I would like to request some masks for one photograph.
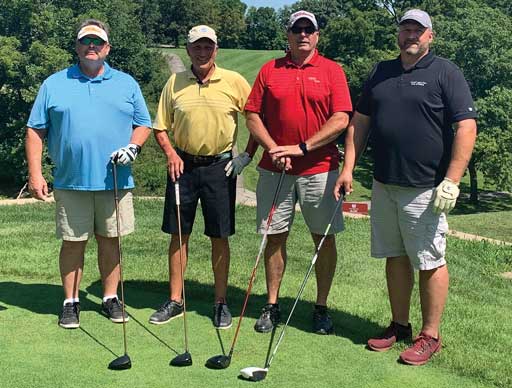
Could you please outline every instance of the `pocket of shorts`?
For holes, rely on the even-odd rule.
[[[428,225],[427,230],[425,241],[425,246],[430,246],[429,250],[431,255],[437,260],[444,258],[446,251],[446,229],[442,226],[438,229],[437,225]],[[433,234],[433,238],[431,237]]]

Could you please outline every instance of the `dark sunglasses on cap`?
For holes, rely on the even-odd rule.
[[[294,34],[299,34],[303,32],[304,32],[307,34],[311,34],[315,32],[316,30],[316,28],[314,26],[310,25],[311,26],[304,27],[292,26],[290,29],[290,31]]]
[[[106,42],[100,38],[96,37],[93,38],[89,37],[81,37],[83,38],[79,39],[79,43],[85,46],[89,46],[91,43],[95,46],[103,46]]]

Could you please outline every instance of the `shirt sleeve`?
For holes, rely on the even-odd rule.
[[[135,85],[134,102],[133,100],[134,107],[133,126],[142,126],[151,127],[151,118],[146,104],[139,85],[135,81]]]
[[[473,119],[477,117],[477,114],[468,84],[463,75],[462,71],[454,65],[454,69],[446,73],[446,74],[442,80],[442,86],[445,98],[445,105],[447,109],[448,115],[452,123],[467,119]]]
[[[265,76],[266,72],[265,70],[267,66],[265,65],[260,71],[257,76],[247,101],[245,105],[245,111],[255,112],[256,113],[260,113],[262,109],[262,104],[266,86],[266,78]]]
[[[164,87],[161,94],[159,101],[156,118],[153,124],[153,129],[158,130],[171,130],[174,119],[174,109],[173,109],[171,92],[172,88],[172,80],[173,76],[171,76]]]
[[[337,64],[334,64],[331,74],[332,87],[331,88],[331,112],[352,112],[352,104],[348,85],[345,73],[342,67]]]
[[[37,96],[32,107],[30,115],[27,124],[28,127],[32,128],[37,130],[48,129],[50,125],[50,117],[49,117],[47,96],[48,92],[46,82],[44,82],[40,88]]]

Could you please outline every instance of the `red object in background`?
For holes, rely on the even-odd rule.
[[[368,203],[356,202],[345,202],[342,204],[342,208],[343,212],[368,215],[368,209],[369,211]]]

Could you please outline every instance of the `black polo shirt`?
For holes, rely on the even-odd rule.
[[[361,98],[355,110],[360,113],[371,117],[371,131],[370,136],[374,162],[374,178],[381,183],[417,187],[434,187],[443,180],[450,161],[454,134],[452,124],[459,121],[478,117],[468,85],[460,69],[450,61],[436,56],[430,52],[411,69],[404,70],[399,57],[394,60],[380,62],[376,65],[365,84]]]

